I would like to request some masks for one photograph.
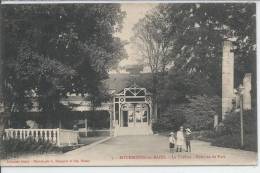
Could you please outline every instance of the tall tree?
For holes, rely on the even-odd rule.
[[[169,23],[165,19],[168,14],[164,10],[164,9],[159,7],[154,9],[147,15],[136,24],[133,29],[135,34],[132,40],[136,45],[143,60],[145,64],[149,66],[152,74],[152,88],[154,108],[153,107],[155,119],[157,118],[157,108],[159,92],[158,88],[160,83],[159,82],[159,77],[163,78],[165,74],[168,65],[172,62],[172,58],[171,53],[172,55],[173,41],[172,43],[173,38],[169,35],[170,29]]]
[[[86,4],[48,5],[23,5],[5,6],[4,11],[4,31],[6,36],[4,40],[5,52],[4,56],[5,64],[5,74],[6,88],[9,100],[17,105],[16,109],[22,111],[24,103],[30,107],[30,101],[27,96],[33,89],[39,97],[40,107],[45,111],[56,111],[60,98],[65,96],[69,92],[84,94],[88,93],[95,104],[98,104],[97,100],[101,101],[98,97],[102,97],[102,91],[100,89],[101,81],[108,76],[107,71],[118,63],[126,54],[124,48],[124,43],[118,38],[113,35],[121,30],[121,23],[125,14],[121,10],[119,4]]]
[[[0,42],[0,159],[3,154],[2,141],[4,127],[3,108],[3,99],[2,82],[2,66],[3,68],[2,63],[3,65],[2,58],[2,50],[1,48],[2,46]],[[1,33],[2,29],[2,8],[0,5],[0,40],[2,40],[2,31]]]
[[[143,57],[152,63],[151,70],[155,69],[155,73],[160,72],[162,65],[159,63],[166,62],[172,65],[167,80],[164,80],[165,86],[159,85],[163,91],[160,97],[160,102],[165,101],[165,106],[175,103],[181,100],[186,101],[185,97],[190,95],[199,94],[221,95],[221,86],[222,48],[223,40],[229,38],[233,39],[235,58],[235,71],[236,87],[240,82],[246,72],[252,73],[255,80],[256,67],[255,69],[256,53],[256,7],[254,3],[233,4],[229,3],[225,4],[204,4],[186,3],[184,4],[161,4],[157,7],[137,24],[135,29],[136,34],[136,40],[139,40],[138,46],[142,53]],[[167,47],[166,56],[157,56],[164,55],[160,48],[160,40],[165,40],[169,48]],[[253,87],[253,94],[256,91],[254,82]],[[160,32],[165,30],[159,28],[165,28],[166,32]],[[168,61],[163,61],[164,57]]]
[[[5,109],[5,103],[3,89],[3,83],[4,85],[3,76],[3,56],[2,41],[3,37],[2,28],[3,27],[2,22],[2,7],[0,4],[0,163],[4,153],[4,149],[2,144],[3,140],[3,138],[4,130],[7,118],[9,115],[7,111]]]
[[[189,73],[199,73],[205,77],[210,82],[212,86],[216,86],[216,93],[220,95],[221,91],[221,74],[222,44],[224,39],[229,38],[234,39],[235,64],[236,84],[240,83],[245,72],[255,73],[256,47],[256,20],[255,15],[256,13],[255,4],[251,3],[245,3],[241,4],[183,4],[167,6],[163,5],[165,10],[169,13],[168,17],[164,20],[169,21],[171,28],[171,35],[174,35],[175,43],[173,51],[175,59],[173,68],[177,70],[184,70]]]

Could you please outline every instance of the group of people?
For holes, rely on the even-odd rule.
[[[186,145],[186,152],[191,152],[191,142],[190,142],[192,138],[192,133],[190,129],[188,128],[185,129],[185,132],[183,126],[181,126],[177,132],[176,136],[173,131],[172,133],[171,131],[169,139],[169,145],[170,151],[172,154],[175,150],[175,145],[176,147],[176,152],[182,152],[184,146]]]

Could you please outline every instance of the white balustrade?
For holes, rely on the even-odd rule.
[[[78,144],[78,140],[79,134],[78,136],[78,131],[69,130],[61,129],[57,128],[59,129],[5,129],[4,137],[3,135],[4,140],[13,138],[14,139],[24,140],[30,138],[34,139],[35,141],[44,140],[42,141],[47,141],[58,146],[65,146],[72,145],[76,145]]]

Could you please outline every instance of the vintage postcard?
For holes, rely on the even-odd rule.
[[[188,2],[124,2],[54,3],[42,2],[32,4],[12,1],[3,1],[1,5],[0,60],[0,148],[1,166],[166,166],[189,165],[257,165],[257,139],[256,34],[256,3],[252,2],[242,3]]]

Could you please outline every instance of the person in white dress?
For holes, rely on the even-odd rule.
[[[177,135],[176,148],[177,146],[176,151],[177,152],[182,152],[182,148],[185,144],[184,132],[183,131],[183,126],[181,126],[179,130],[178,132],[177,130]]]

